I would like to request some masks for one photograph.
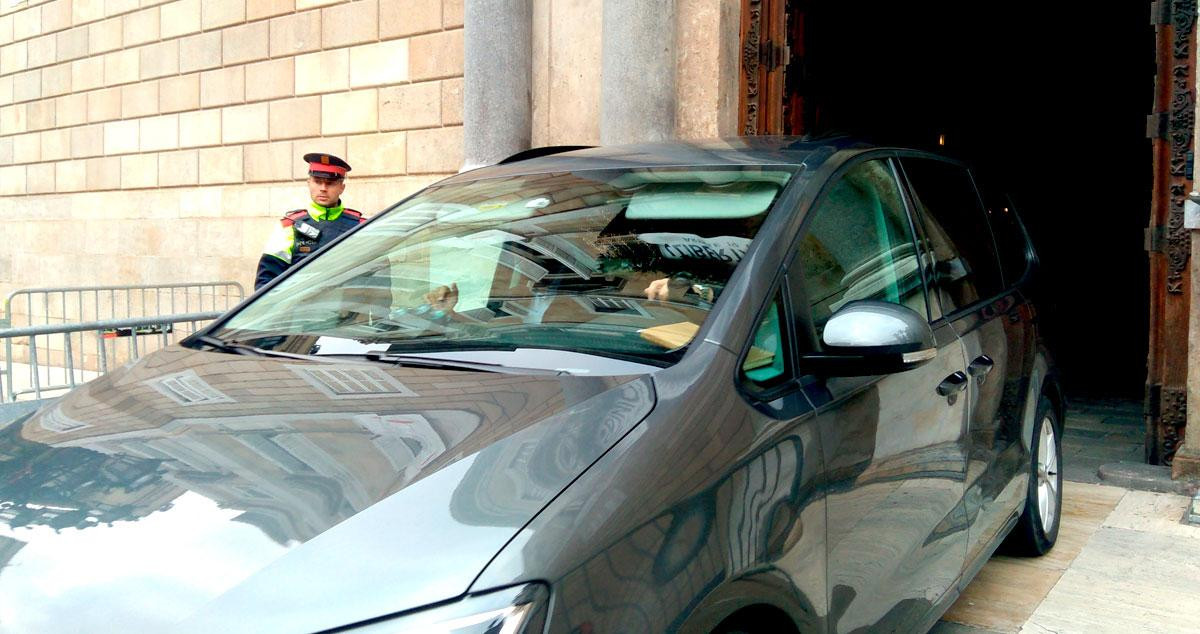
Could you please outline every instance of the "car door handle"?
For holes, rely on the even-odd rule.
[[[937,387],[937,393],[942,396],[950,396],[965,389],[969,381],[968,376],[961,371],[957,371],[944,379]]]
[[[994,368],[994,361],[986,355],[981,355],[972,361],[968,367],[968,372],[973,378],[982,379]]]

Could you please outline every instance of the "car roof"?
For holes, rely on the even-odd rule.
[[[805,166],[813,169],[838,151],[846,149],[869,149],[873,146],[849,137],[818,138],[779,136],[747,136],[719,139],[691,141],[672,141],[596,147],[546,154],[529,159],[501,163],[464,172],[442,182],[447,183],[528,174],[546,173],[565,170],[657,168],[662,167],[763,165]]]

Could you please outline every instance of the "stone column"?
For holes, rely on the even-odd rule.
[[[1184,226],[1190,233],[1192,255],[1189,264],[1191,277],[1188,338],[1187,419],[1183,444],[1178,448],[1174,457],[1172,474],[1175,479],[1187,478],[1194,479],[1200,478],[1200,402],[1200,192],[1194,191],[1184,205]]]
[[[666,140],[674,137],[676,101],[675,79],[676,65],[675,52],[676,0],[605,0],[602,19],[603,46],[602,53],[601,106],[600,136],[603,144],[612,144]]]
[[[464,73],[463,122],[465,169],[494,163],[510,155],[530,148],[532,127],[532,0],[464,0]]]
[[[675,137],[683,139],[701,139],[738,136],[741,48],[740,13],[742,0],[676,0],[676,88],[677,100]]]

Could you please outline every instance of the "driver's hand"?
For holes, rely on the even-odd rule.
[[[456,283],[452,283],[448,286],[440,286],[434,289],[425,295],[425,300],[434,310],[442,310],[448,312],[452,311],[458,300],[459,295],[459,291]]]
[[[669,298],[669,290],[670,278],[659,278],[651,282],[644,291],[648,300],[665,301]]]

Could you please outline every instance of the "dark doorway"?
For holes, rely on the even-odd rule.
[[[791,1],[786,3],[792,55],[785,72],[785,133],[845,132],[883,143],[936,148],[964,159],[1006,184],[1031,230],[1043,264],[1040,304],[1045,332],[1072,396],[1141,398],[1146,380],[1149,318],[1148,264],[1143,239],[1151,202],[1152,156],[1145,125],[1154,97],[1155,43],[1148,2],[1117,3],[1103,7],[1081,2],[1051,3],[1023,1],[1000,3]]]

